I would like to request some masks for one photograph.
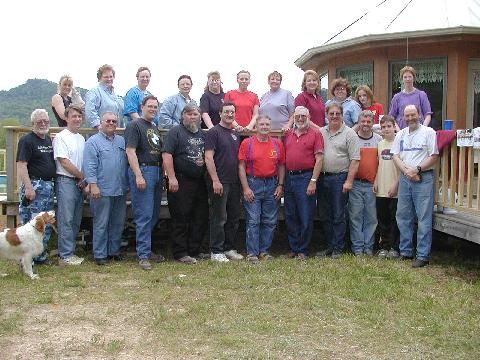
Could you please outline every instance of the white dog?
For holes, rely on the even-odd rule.
[[[14,229],[6,228],[0,235],[0,258],[2,258],[19,261],[22,271],[33,279],[38,278],[38,274],[33,274],[32,267],[32,258],[42,253],[43,249],[43,238],[46,224],[55,224],[55,211],[49,211],[47,212],[41,212],[37,215],[28,223],[20,227]]]

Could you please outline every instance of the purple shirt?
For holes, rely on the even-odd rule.
[[[404,119],[404,110],[407,105],[414,105],[420,110],[419,116],[419,120],[421,124],[423,124],[425,116],[432,114],[431,107],[430,103],[427,96],[425,92],[417,89],[416,89],[411,93],[406,93],[402,91],[394,95],[390,106],[389,115],[394,117],[400,129],[404,129],[407,125]]]

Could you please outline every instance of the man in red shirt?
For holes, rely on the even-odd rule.
[[[284,144],[286,156],[285,205],[285,219],[290,249],[289,257],[296,257],[304,260],[308,255],[308,250],[312,233],[316,201],[316,183],[322,167],[324,145],[323,138],[319,131],[310,127],[310,117],[309,110],[302,106],[297,106],[294,113],[294,128],[288,131],[284,138]]]
[[[268,136],[271,129],[271,118],[267,115],[261,115],[256,120],[257,134],[243,140],[238,153],[239,165],[239,176],[243,191],[244,203],[246,214],[246,237],[247,261],[256,262],[260,259],[265,260],[272,258],[269,251],[277,221],[278,210],[283,189],[285,173],[285,157],[283,145],[279,140]]]

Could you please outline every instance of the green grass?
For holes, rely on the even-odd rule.
[[[477,357],[480,346],[480,270],[477,261],[462,263],[437,261],[438,265],[416,270],[411,269],[408,262],[391,261],[345,256],[338,260],[312,259],[302,262],[282,258],[254,265],[245,262],[222,264],[203,262],[191,267],[171,262],[156,265],[151,272],[141,271],[134,261],[98,267],[90,261],[78,267],[63,268],[48,266],[39,268],[41,280],[31,281],[20,274],[15,264],[0,262],[0,271],[10,275],[0,280],[0,346],[13,354],[20,348],[20,340],[41,343],[31,355],[52,358],[70,357],[111,358],[121,357],[174,359],[179,358],[214,359],[290,359],[358,358],[375,359],[472,359]]]

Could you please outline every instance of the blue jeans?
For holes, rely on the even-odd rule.
[[[76,179],[67,177],[65,176],[57,175],[56,181],[57,211],[58,237],[58,251],[60,258],[66,258],[74,255],[76,243],[76,239],[81,225],[83,204],[83,192],[78,188]]]
[[[124,194],[120,196],[103,196],[98,199],[90,199],[90,205],[93,217],[93,253],[95,259],[104,259],[108,256],[118,255],[120,250],[121,242],[121,237],[124,226],[126,211],[126,198]]]
[[[262,178],[250,176],[246,179],[250,188],[254,194],[255,198],[252,202],[243,201],[244,206],[246,213],[246,244],[247,254],[256,256],[262,253],[268,253],[271,245],[276,225],[279,206],[279,201],[275,199],[274,194],[277,182],[277,177],[267,178]]]
[[[430,253],[432,240],[432,225],[434,197],[434,178],[433,171],[422,173],[422,182],[413,182],[409,180],[403,175],[400,176],[397,210],[396,217],[397,223],[400,233],[400,254],[403,256],[413,256],[413,237],[415,214],[418,221],[416,257],[421,260],[428,261],[430,257]]]
[[[27,206],[22,206],[21,203],[25,196],[25,188],[23,184],[20,189],[20,194],[19,215],[23,224],[28,223],[34,216],[43,211],[49,211],[54,209],[54,181],[47,181],[40,179],[31,180],[31,183],[36,194],[35,199]],[[48,243],[51,235],[52,227],[48,224],[45,229],[43,240],[43,252],[32,260],[35,262],[40,263],[45,261],[48,256]]]
[[[285,192],[284,196],[285,204],[285,221],[290,249],[295,253],[302,253],[308,256],[313,227],[313,221],[315,213],[316,198],[315,194],[310,196],[306,194],[307,187],[312,177],[312,171],[297,175],[290,175],[287,171],[285,182]]]
[[[373,185],[368,182],[362,182],[358,180],[354,180],[352,188],[349,194],[348,206],[350,225],[350,237],[352,244],[352,252],[356,254],[364,252],[373,252],[375,236],[375,232],[377,225],[376,202],[376,195],[373,191]]]
[[[318,204],[320,216],[327,241],[327,248],[329,251],[342,252],[345,246],[345,239],[348,193],[343,193],[343,185],[347,177],[347,173],[344,172],[333,175],[321,175],[318,180],[317,188],[318,196]]]
[[[130,168],[128,170],[129,182],[131,194],[131,200],[133,216],[135,221],[136,229],[136,248],[138,259],[148,259],[151,255],[151,234],[158,220],[159,216],[161,201],[163,183],[162,168],[157,166],[140,166],[141,173],[146,183],[146,187],[143,191],[139,191],[136,185],[135,176]]]
[[[223,195],[221,196],[214,194],[211,180],[208,186],[210,206],[210,242],[211,252],[215,254],[233,250],[235,239],[239,224],[240,210],[240,186],[238,183],[232,184],[223,184]]]

